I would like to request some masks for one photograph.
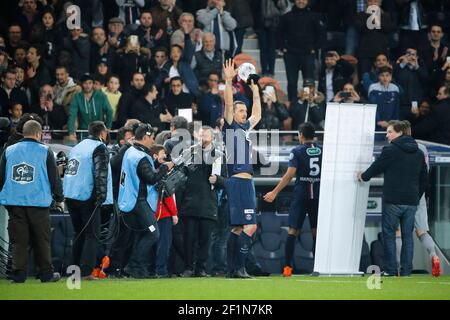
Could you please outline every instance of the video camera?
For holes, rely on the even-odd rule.
[[[173,168],[168,175],[163,178],[158,184],[159,190],[164,196],[169,197],[171,196],[178,190],[187,183],[188,166],[192,166],[193,160],[199,149],[201,150],[201,145],[197,144],[190,147],[185,150],[176,158],[171,160],[174,164]]]

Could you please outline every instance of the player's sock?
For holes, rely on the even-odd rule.
[[[400,266],[401,254],[402,241],[401,236],[396,236],[396,258],[397,266]]]
[[[236,252],[235,247],[236,249],[236,243],[238,243],[239,237],[238,235],[232,232],[231,232],[228,238],[227,245],[227,267],[228,273],[233,273],[235,269],[235,260]]]
[[[423,233],[419,238],[419,239],[424,247],[425,247],[430,257],[431,258],[437,255],[433,239],[431,237],[428,233]]]
[[[292,267],[292,262],[294,253],[296,237],[295,235],[288,235],[285,246],[285,265],[283,266],[288,266]]]
[[[242,232],[239,238],[239,242],[240,246],[239,250],[237,253],[236,265],[235,266],[236,270],[238,270],[244,267],[246,258],[249,251],[250,245],[251,245],[252,237],[248,235],[244,232]]]

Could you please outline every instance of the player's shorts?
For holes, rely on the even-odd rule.
[[[415,229],[417,229],[423,231],[429,231],[428,219],[426,202],[425,197],[425,195],[423,195],[420,200],[418,207],[417,205],[417,210],[415,216]]]
[[[309,218],[311,228],[317,228],[318,214],[319,200],[317,195],[312,200],[310,196],[310,192],[307,188],[297,187],[294,191],[292,196],[288,219],[289,227],[298,230],[300,230],[302,227],[307,213]]]
[[[229,224],[232,226],[238,226],[256,224],[256,196],[254,184],[252,179],[248,179],[235,177],[231,177],[226,181],[226,186],[229,208]]]

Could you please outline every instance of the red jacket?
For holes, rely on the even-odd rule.
[[[177,216],[177,209],[175,199],[173,194],[171,197],[165,197],[163,201],[162,202],[162,207],[161,204],[160,198],[158,198],[158,204],[157,209],[155,215],[157,220],[170,217],[173,216]]]

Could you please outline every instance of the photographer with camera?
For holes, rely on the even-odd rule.
[[[63,106],[59,105],[54,102],[54,94],[52,86],[47,83],[40,88],[39,93],[39,104],[40,108],[38,113],[42,118],[44,122],[44,130],[60,130],[64,129],[67,125],[68,117]],[[62,139],[62,134],[53,134],[53,138]],[[46,138],[44,136],[44,141]]]
[[[102,121],[94,121],[89,124],[89,136],[74,147],[69,154],[63,182],[64,194],[69,213],[71,217],[74,229],[73,254],[74,265],[80,265],[82,279],[89,280],[93,280],[97,279],[91,274],[96,264],[96,258],[101,219],[100,210],[103,204],[113,204],[112,181],[111,168],[109,162],[109,154],[105,144],[108,138],[108,131],[105,125]]]
[[[183,221],[185,261],[186,265],[183,275],[185,277],[195,276],[200,277],[207,277],[206,265],[210,243],[211,234],[218,217],[218,198],[219,190],[225,188],[226,174],[226,159],[220,149],[213,144],[214,138],[214,132],[212,128],[204,125],[200,131],[200,137],[201,145],[192,146],[194,160],[192,165],[188,165],[186,187],[182,194],[180,210]]]
[[[125,226],[134,232],[132,252],[127,265],[123,270],[132,277],[141,279],[149,277],[148,269],[150,264],[150,251],[152,246],[159,239],[159,230],[155,215],[157,209],[158,197],[157,183],[162,180],[167,173],[173,168],[174,164],[171,162],[162,163],[156,171],[154,161],[151,155],[150,149],[154,142],[154,132],[151,126],[147,124],[141,124],[135,131],[135,144],[127,150],[123,159],[119,189],[119,197],[118,204],[119,208],[123,214],[123,219]]]
[[[343,87],[343,89],[337,93],[334,97],[333,102],[342,103],[361,103],[361,99],[359,95],[356,91],[352,83],[346,83]]]

